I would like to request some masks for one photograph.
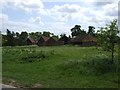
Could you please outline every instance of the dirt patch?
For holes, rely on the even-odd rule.
[[[44,85],[40,84],[37,83],[33,85],[33,88],[43,88],[43,86]]]
[[[13,79],[3,78],[2,79],[2,83],[8,85],[19,88],[21,88],[26,87],[21,83],[20,83],[17,81]]]

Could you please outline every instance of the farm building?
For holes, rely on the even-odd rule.
[[[38,46],[43,46],[45,42],[50,38],[48,37],[43,36],[41,37],[40,38],[37,43]]]
[[[56,45],[64,45],[64,41],[59,39],[60,40],[58,40]]]
[[[57,41],[54,39],[50,37],[44,44],[44,46],[52,46],[56,45]]]
[[[26,43],[27,41],[27,45],[32,45],[37,43],[37,41],[32,39],[33,38],[27,38]]]
[[[71,43],[75,45],[79,45],[84,47],[85,46],[95,46],[97,43],[97,38],[93,37],[95,36],[87,35],[80,35],[82,36],[77,36],[71,39]]]
[[[58,40],[58,43],[61,45],[67,44],[70,44],[70,38],[66,36],[64,36],[62,37]]]
[[[40,46],[51,46],[56,45],[56,42],[58,42],[54,39],[50,37],[51,38],[43,36],[38,40],[37,45]]]

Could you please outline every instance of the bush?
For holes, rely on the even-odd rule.
[[[115,72],[116,68],[116,65],[113,63],[111,61],[108,56],[107,56],[103,54],[99,54],[101,55],[97,55],[93,57],[89,58],[87,58],[88,60],[83,59],[77,60],[67,60],[63,62],[58,64],[56,67],[58,67],[55,69],[59,68],[57,69],[63,73],[65,73],[69,71],[79,74],[89,75],[90,74],[96,75],[99,74],[103,74],[111,72]]]
[[[43,60],[49,56],[44,52],[42,51],[28,51],[30,52],[25,52],[27,53],[23,56],[22,57],[20,61],[23,62],[32,62],[39,61]]]
[[[87,75],[91,74],[92,70],[91,72],[92,69],[85,65],[87,65],[87,62],[81,59],[77,59],[79,60],[67,60],[63,62],[58,64],[56,67],[57,70],[58,68],[58,71],[62,74],[67,74],[69,77],[71,72],[72,74],[73,75],[83,75],[81,74],[86,75]],[[73,74],[73,72],[74,72],[74,73]]]
[[[94,70],[96,74],[103,74],[107,73],[112,72],[114,71],[115,73],[116,67],[115,63],[113,63],[109,57],[104,54],[100,54],[98,55],[97,55],[91,58],[91,63],[94,62],[93,67]]]
[[[95,63],[94,68],[97,74],[98,73],[102,73],[102,74],[114,71],[116,70],[116,67],[114,63],[110,61],[112,60],[108,59],[105,58],[105,59],[100,60]]]

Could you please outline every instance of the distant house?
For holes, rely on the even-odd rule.
[[[45,42],[50,38],[48,37],[43,36],[41,37],[40,38],[37,43],[38,46],[43,46]]]
[[[58,41],[58,43],[62,45],[63,43],[63,45],[66,44],[70,44],[70,38],[66,36],[62,36]]]
[[[84,47],[85,46],[93,46],[97,44],[97,38],[93,36],[89,35],[80,35],[82,36],[77,36],[71,39],[71,43],[75,45],[79,45]]]
[[[56,45],[64,45],[64,41],[59,39],[60,40],[58,40]]]
[[[56,45],[56,42],[58,42],[54,39],[50,37],[51,38],[43,36],[38,40],[37,45],[40,46],[51,46]]]
[[[44,44],[44,46],[51,46],[58,45],[56,43],[58,42],[54,39],[50,37]]]
[[[33,38],[27,38],[26,43],[27,41],[27,45],[32,45],[37,43],[37,41],[32,39]]]

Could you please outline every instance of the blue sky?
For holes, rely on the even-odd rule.
[[[94,0],[76,0],[72,1],[68,0],[64,1],[66,0],[57,1],[59,0],[52,0],[51,2],[47,0],[5,0],[1,0],[0,3],[0,7],[2,10],[0,13],[0,19],[1,25],[0,23],[0,28],[2,31],[2,33],[6,33],[6,30],[7,28],[12,31],[17,32],[27,31],[28,32],[34,32],[38,31],[40,32],[45,31],[49,31],[56,34],[60,35],[60,34],[64,33],[68,35],[71,33],[70,30],[70,29],[76,25],[76,24],[81,25],[82,29],[84,29],[87,31],[89,25],[92,25],[96,27],[96,31],[98,28],[99,27],[104,26],[112,20],[118,18],[118,0],[115,0],[114,2],[111,0],[104,2],[106,1]]]

